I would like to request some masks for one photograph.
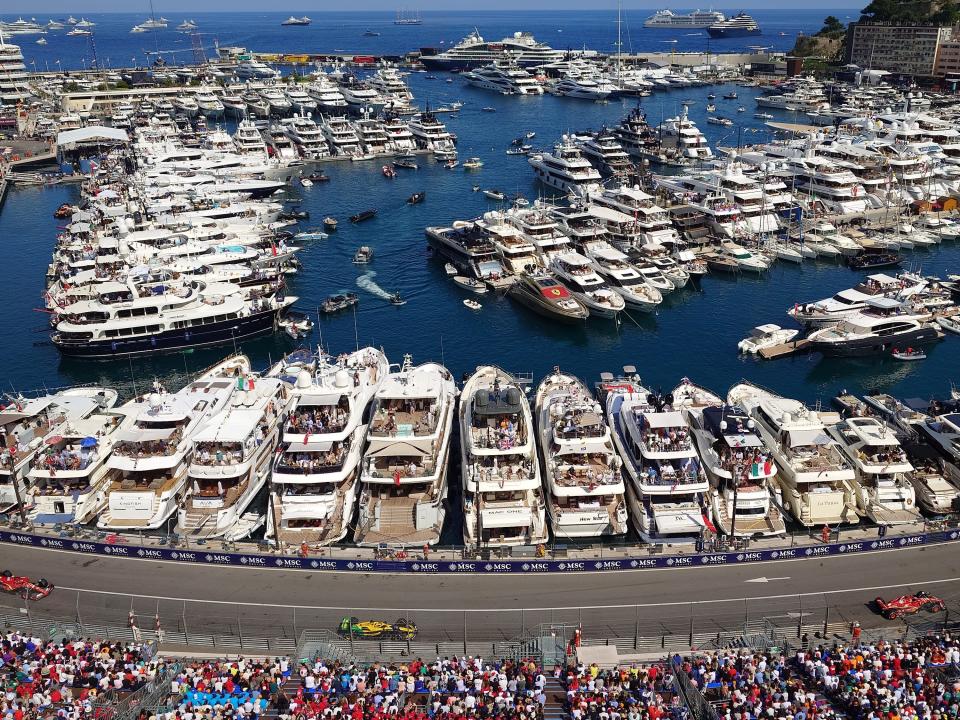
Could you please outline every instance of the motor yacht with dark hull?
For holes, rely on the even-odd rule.
[[[497,251],[487,231],[476,223],[458,223],[451,227],[427,227],[425,232],[429,245],[438,254],[462,271],[467,272],[470,276],[483,280],[494,287],[505,289],[513,282],[513,278],[503,267],[499,259]]]
[[[868,301],[868,309],[850,316],[835,326],[816,330],[808,336],[810,350],[834,357],[854,357],[881,354],[889,354],[896,348],[906,349],[931,343],[940,339],[941,335],[936,325],[932,324],[928,314],[919,315],[904,310],[898,301],[887,298],[873,298]]]
[[[589,315],[587,308],[575,298],[567,288],[547,273],[535,273],[519,276],[516,282],[510,287],[509,294],[519,302],[535,312],[551,319],[567,322],[575,322],[585,320]]]

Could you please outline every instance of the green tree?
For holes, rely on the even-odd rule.
[[[843,33],[845,30],[845,26],[837,17],[830,15],[825,18],[823,28],[816,34],[821,35],[837,35]]]

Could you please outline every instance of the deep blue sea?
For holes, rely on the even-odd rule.
[[[435,104],[460,99],[466,104],[458,117],[445,116],[449,129],[458,134],[461,159],[476,154],[487,164],[480,171],[448,170],[424,158],[419,171],[401,171],[393,181],[382,177],[379,163],[328,163],[323,167],[331,182],[293,190],[313,217],[302,228],[317,227],[326,214],[340,218],[340,227],[328,240],[311,243],[301,254],[304,270],[291,278],[291,292],[301,298],[297,307],[311,313],[330,294],[352,289],[361,295],[358,311],[320,321],[310,341],[336,352],[367,343],[382,346],[394,363],[410,352],[415,361],[441,360],[458,376],[482,363],[496,363],[511,371],[532,371],[538,378],[557,365],[593,383],[601,372],[633,363],[648,384],[672,388],[683,375],[720,392],[744,377],[805,401],[828,400],[840,389],[863,390],[882,386],[904,396],[945,394],[951,379],[960,380],[960,339],[952,335],[932,349],[926,362],[902,363],[890,360],[825,360],[815,355],[767,362],[738,358],[736,344],[753,326],[767,322],[790,326],[786,310],[798,301],[816,300],[855,284],[862,275],[830,263],[777,264],[762,277],[707,277],[701,287],[671,294],[656,315],[626,319],[618,329],[611,321],[591,321],[583,326],[558,326],[505,298],[483,296],[481,312],[463,307],[464,294],[444,275],[442,264],[428,257],[423,228],[477,216],[497,205],[471,189],[475,184],[536,197],[539,192],[525,158],[503,154],[512,139],[528,131],[536,131],[535,144],[546,147],[564,132],[613,124],[633,107],[635,101],[618,101],[603,105],[557,97],[504,97],[470,87],[441,73],[435,81],[414,73],[408,78],[418,102]],[[102,364],[63,360],[45,338],[47,316],[38,311],[57,225],[51,214],[60,203],[77,200],[75,187],[12,190],[0,215],[0,231],[8,270],[0,287],[0,366],[5,386],[20,389],[85,382],[144,385],[156,376],[175,382],[213,363],[232,348],[167,357]],[[423,27],[396,28],[388,16],[317,14],[311,27],[282,29],[258,16],[195,16],[200,25],[216,24],[224,39],[263,49],[364,49],[381,42],[388,53],[433,41],[458,38],[474,21],[491,36],[522,28],[550,40],[561,28],[565,39],[602,48],[604,33],[612,31],[612,18],[594,12],[563,15],[567,24],[549,30],[548,13],[444,15],[425,14]],[[664,91],[642,101],[652,123],[678,112],[684,99],[690,102],[690,114],[713,143],[757,142],[770,136],[754,117],[753,89],[740,88],[738,101],[717,100],[719,113],[735,118],[740,127],[726,128],[704,123],[707,88]],[[908,254],[908,264],[930,273],[960,272],[960,242]],[[243,345],[259,366],[294,348],[293,340],[281,335]],[[351,263],[353,252],[363,243],[376,249],[373,264],[361,269]],[[346,218],[368,207],[380,211],[374,220],[354,226]],[[379,39],[358,37],[375,16],[383,34]],[[382,295],[398,290],[409,302],[400,308],[389,305]],[[782,13],[784,26],[803,27],[802,13]],[[280,39],[296,37],[297,29],[315,37],[300,46]],[[638,18],[631,18],[635,46],[645,37]],[[423,189],[426,202],[410,207],[405,198]],[[755,13],[765,27],[774,27],[771,13]],[[482,106],[495,106],[497,113],[481,113]],[[257,17],[265,31],[254,36]],[[133,15],[117,24],[132,26]],[[322,40],[326,32],[338,40]]]
[[[155,56],[146,53],[165,52],[164,58],[173,64],[193,61],[192,39],[174,29],[185,19],[195,20],[205,49],[212,55],[215,45],[237,45],[262,52],[334,52],[399,55],[424,47],[445,48],[459,41],[475,28],[488,40],[498,40],[520,30],[533,33],[536,38],[558,49],[585,47],[606,53],[616,52],[616,12],[612,9],[581,11],[439,11],[423,13],[421,26],[395,26],[393,12],[315,12],[310,26],[280,26],[289,12],[165,14],[161,2],[154,3],[157,16],[163,15],[170,21],[168,29],[132,35],[129,30],[148,16],[148,3],[143,2],[140,12],[85,15],[77,9],[73,14],[96,22],[92,44],[86,37],[66,37],[66,30],[48,32],[46,46],[34,44],[38,36],[18,36],[15,40],[23,47],[28,63],[35,63],[36,70],[57,69],[56,60],[63,69],[90,66],[94,45],[100,65],[116,67],[151,63]],[[751,9],[763,32],[762,36],[710,40],[704,30],[644,29],[642,23],[653,11],[649,9],[636,9],[623,12],[622,34],[623,52],[701,51],[726,52],[747,50],[750,46],[786,50],[792,47],[797,32],[816,32],[829,10]],[[832,12],[843,20],[851,11],[840,10]],[[382,33],[375,37],[362,36],[366,30]],[[732,14],[739,8],[716,8]],[[36,16],[37,21],[46,22],[50,16]],[[4,13],[0,19],[17,19]]]

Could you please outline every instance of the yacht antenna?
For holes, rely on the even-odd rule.
[[[357,323],[356,303],[353,306],[353,315],[355,336],[355,340],[356,350],[359,351],[359,344]]]
[[[319,354],[322,358],[323,352],[322,322],[320,306],[317,306],[318,323],[317,324],[319,335]]]

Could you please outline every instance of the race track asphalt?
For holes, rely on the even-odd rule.
[[[582,623],[586,636],[623,636],[720,631],[763,618],[788,627],[802,616],[807,622],[860,620],[865,627],[884,623],[868,606],[876,595],[893,596],[922,586],[950,601],[960,600],[960,554],[955,543],[881,552],[746,565],[568,574],[519,575],[371,574],[217,567],[85,555],[10,545],[0,547],[3,568],[36,578],[45,577],[57,587],[50,596],[31,604],[32,613],[123,626],[129,609],[151,616],[157,611],[167,623],[187,623],[193,632],[236,633],[254,637],[292,636],[298,628],[335,628],[340,616],[376,617],[391,621],[403,616],[420,625],[420,640],[446,640],[507,640],[540,623]],[[0,604],[23,608],[24,601],[14,596],[2,596]]]

